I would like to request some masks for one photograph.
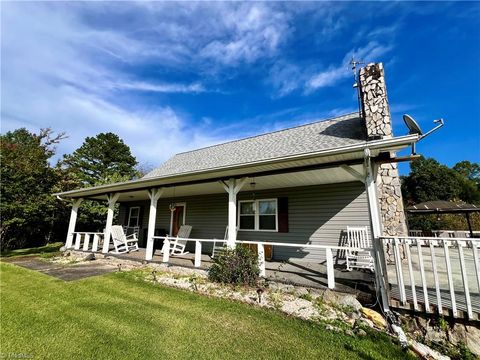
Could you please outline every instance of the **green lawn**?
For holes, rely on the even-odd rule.
[[[42,257],[51,257],[58,254],[60,248],[65,244],[62,242],[57,242],[55,243],[49,243],[44,246],[40,247],[20,249],[10,250],[3,251],[0,255],[0,257],[6,258],[9,257],[25,256],[36,255]]]
[[[287,317],[275,312],[151,284],[136,279],[133,273],[119,272],[72,282],[64,282],[45,275],[9,264],[0,262],[1,320],[0,339],[2,358],[6,354],[31,354],[36,359],[306,359],[397,359],[410,358],[385,336],[372,334],[364,338],[354,338],[326,331],[323,326]]]

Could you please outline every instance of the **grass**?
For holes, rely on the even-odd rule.
[[[59,249],[65,244],[62,242],[57,242],[53,243],[48,243],[47,245],[40,247],[22,249],[8,250],[2,252],[0,257],[5,258],[23,256],[32,256],[34,255],[46,258],[52,257],[59,254]]]
[[[25,354],[38,359],[269,359],[412,359],[410,355],[405,353],[385,335],[372,333],[362,338],[352,337],[327,331],[324,326],[285,316],[275,311],[256,308],[243,304],[209,297],[152,284],[139,279],[135,272],[118,272],[71,282],[64,282],[46,275],[9,264],[0,262],[0,317],[1,325],[0,332],[1,356],[11,354]]]

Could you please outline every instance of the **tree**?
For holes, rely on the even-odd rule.
[[[93,186],[102,183],[111,183],[111,178],[116,179],[120,178],[129,180],[139,175],[135,169],[137,162],[130,149],[117,135],[110,133],[101,133],[94,137],[87,137],[82,145],[70,155],[65,155],[63,161],[63,166],[74,172],[78,177],[84,186]]]
[[[422,157],[411,162],[411,171],[409,175],[402,178],[402,193],[407,206],[417,203],[436,200],[457,201],[461,201],[475,204],[480,203],[480,189],[475,181],[478,180],[479,170],[479,165],[468,161],[463,161],[458,163],[452,168],[443,165],[431,158],[426,159]],[[409,227],[413,229],[416,228],[425,230],[442,229],[462,230],[468,228],[463,215],[446,214],[441,216],[433,215],[408,215]],[[478,216],[471,216],[474,228],[479,221]]]
[[[412,161],[410,174],[402,178],[402,189],[404,197],[408,205],[421,202],[435,200],[451,200],[458,199],[462,190],[458,174],[446,166],[439,163],[435,160],[431,158],[426,159],[422,157]]]
[[[94,137],[87,137],[81,146],[69,155],[65,155],[60,165],[63,170],[68,173],[70,178],[77,179],[77,184],[76,188],[95,186],[130,180],[139,176],[140,174],[135,168],[137,162],[130,149],[118,136],[112,133],[101,133]],[[87,200],[82,203],[77,221],[77,229],[84,231],[102,231],[105,223],[107,208],[104,202],[91,201]]]
[[[469,161],[465,160],[457,163],[453,167],[454,170],[464,177],[472,181],[480,188],[480,164],[478,163],[472,163]]]
[[[51,196],[52,190],[59,179],[58,175],[50,165],[49,160],[55,153],[54,145],[64,138],[64,134],[53,135],[52,129],[42,129],[39,134],[32,133],[23,128],[0,136],[1,144],[1,201],[0,208],[2,220],[1,229],[1,249],[40,245],[46,243],[52,235],[52,223],[56,213],[63,210],[58,208],[55,199]]]

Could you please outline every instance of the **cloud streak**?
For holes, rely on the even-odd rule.
[[[267,86],[256,91],[272,91],[274,99],[296,92],[307,96],[350,77],[347,63],[352,54],[366,60],[375,59],[389,52],[391,48],[375,40],[348,52],[339,62],[295,62],[286,55],[299,28],[299,19],[326,20],[316,25],[322,41],[331,41],[345,26],[345,20],[335,15],[340,11],[341,5],[319,4],[259,3],[133,2],[110,4],[105,2],[37,3],[2,3],[1,41],[2,59],[1,99],[2,132],[24,126],[33,131],[49,126],[58,131],[66,131],[70,138],[58,147],[59,154],[71,152],[80,145],[85,137],[108,131],[115,132],[128,143],[139,160],[159,164],[174,153],[243,136],[258,130],[277,129],[279,124],[289,124],[286,115],[296,118],[290,124],[306,118],[291,112],[292,106],[257,112],[268,114],[261,120],[247,114],[235,114],[237,121],[221,123],[221,115],[214,116],[209,113],[192,114],[187,104],[200,108],[205,97],[219,96],[212,101],[211,109],[215,110],[227,96],[236,97],[242,91],[236,88],[244,75],[254,78],[253,83]],[[235,85],[227,89],[221,88],[233,78]],[[238,109],[226,109],[232,114]],[[244,118],[251,119],[248,123],[242,122]]]

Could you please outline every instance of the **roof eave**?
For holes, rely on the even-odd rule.
[[[419,135],[407,135],[405,136],[395,137],[370,141],[366,141],[358,144],[323,150],[315,152],[289,156],[229,166],[214,168],[191,172],[181,173],[170,175],[146,178],[111,184],[56,193],[52,194],[56,196],[73,198],[80,197],[96,196],[122,190],[126,187],[134,191],[136,185],[143,188],[149,184],[153,187],[158,186],[164,186],[168,184],[159,185],[158,182],[169,180],[172,185],[187,176],[198,175],[211,175],[222,171],[247,169],[254,166],[275,164],[284,162],[330,156],[339,154],[356,153],[365,149],[378,153],[384,151],[397,151],[411,145],[419,140]]]

